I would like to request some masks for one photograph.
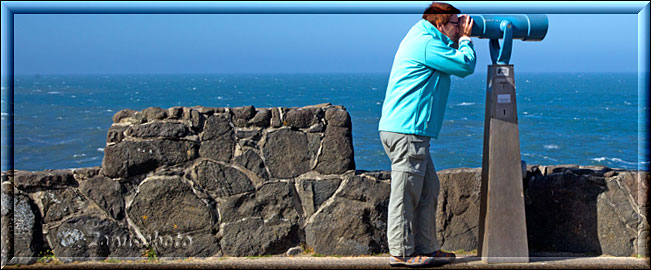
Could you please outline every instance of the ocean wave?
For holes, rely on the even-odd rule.
[[[62,94],[62,92],[56,91],[50,91],[46,93],[50,94]]]
[[[609,163],[616,162],[632,165],[634,165],[637,163],[625,161],[619,158],[618,158],[600,157],[598,158],[594,158],[590,159],[593,160],[597,162],[603,162],[605,161]]]
[[[558,162],[558,160],[544,155],[536,154],[522,153],[521,155],[535,158],[537,157],[556,162]]]
[[[544,145],[544,148],[549,150],[550,149],[559,149],[559,146],[554,144],[547,144],[549,145]]]
[[[455,106],[468,106],[476,104],[472,102],[461,102],[463,103],[455,104]]]
[[[104,148],[97,148],[97,151],[102,152],[104,152]]]
[[[97,160],[101,158],[102,157],[97,156],[93,156],[93,157],[81,159],[74,161],[78,164],[80,164],[88,162]]]
[[[81,138],[74,138],[62,140],[46,140],[35,137],[28,136],[24,136],[25,140],[29,141],[29,142],[42,144],[51,145],[55,145],[68,144],[76,142],[81,140]]]

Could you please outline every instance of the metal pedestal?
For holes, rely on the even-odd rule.
[[[488,65],[488,71],[483,153],[481,183],[481,194],[478,245],[478,254],[485,263],[525,263],[529,261],[524,202],[517,111],[514,80],[513,65],[494,65]]]

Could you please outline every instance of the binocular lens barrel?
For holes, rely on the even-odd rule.
[[[512,25],[513,33],[513,39],[520,39],[524,41],[540,41],[544,39],[548,29],[548,20],[546,15],[538,14],[529,14],[525,15],[477,15],[469,16],[474,20],[471,37],[485,38],[490,39],[499,39],[503,38],[503,30],[502,32],[501,24],[505,21]]]

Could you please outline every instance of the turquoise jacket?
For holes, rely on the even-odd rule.
[[[469,38],[464,38],[459,41],[458,51],[451,46],[455,43],[442,33],[428,21],[422,19],[411,28],[400,44],[394,59],[382,109],[382,113],[378,130],[432,137],[437,138],[442,125],[450,87],[450,75],[455,75],[463,78],[474,72],[476,61],[475,51]]]

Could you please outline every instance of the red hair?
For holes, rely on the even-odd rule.
[[[447,23],[453,14],[461,14],[460,10],[449,4],[445,3],[437,2],[433,2],[424,12],[422,18],[430,22],[432,25],[443,24]]]

